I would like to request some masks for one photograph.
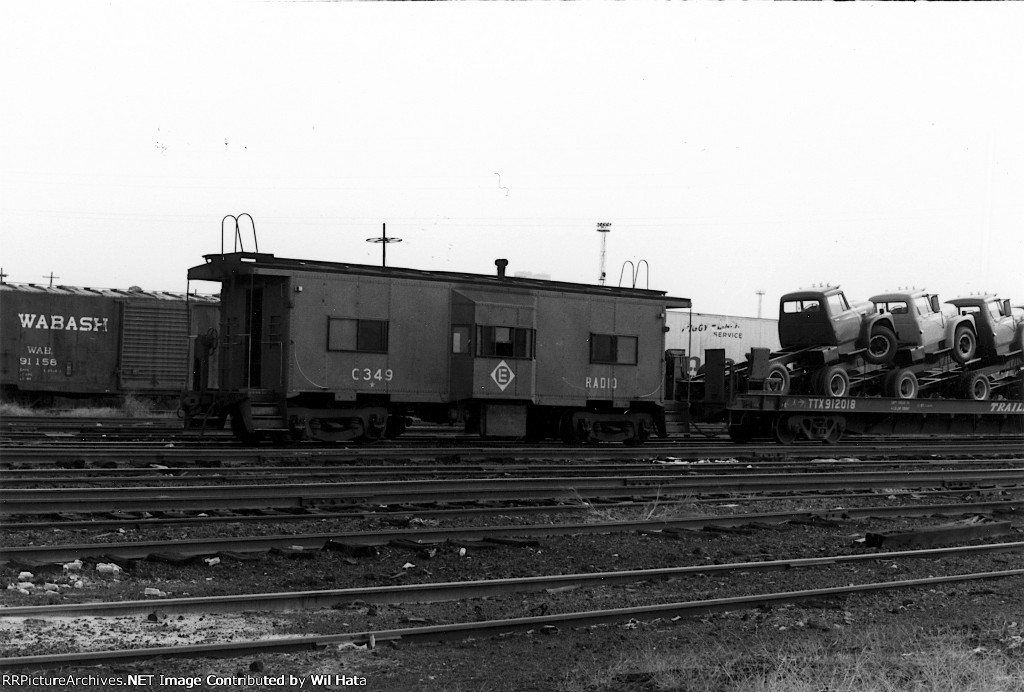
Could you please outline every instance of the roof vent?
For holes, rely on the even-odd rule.
[[[497,276],[503,278],[506,276],[506,268],[508,264],[508,259],[496,259],[494,263],[497,268]]]

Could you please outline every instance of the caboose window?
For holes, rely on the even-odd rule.
[[[453,325],[452,330],[452,353],[461,354],[468,354],[470,351],[470,339],[471,327],[463,325]]]
[[[352,351],[386,353],[388,349],[388,322],[383,320],[368,320],[329,318],[328,335],[328,351]]]
[[[478,336],[476,356],[485,356],[530,359],[534,358],[535,330],[526,328],[497,326],[478,326],[477,331]]]
[[[635,365],[638,361],[638,338],[634,336],[624,336],[600,334],[590,334],[591,352],[590,363],[617,364],[628,364]]]

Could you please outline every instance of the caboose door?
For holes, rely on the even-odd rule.
[[[288,282],[284,277],[259,277],[232,291],[225,290],[222,299],[224,303],[224,321],[222,328],[224,353],[222,357],[225,387],[232,389],[262,389],[279,390],[283,388],[285,348],[283,338],[287,313],[286,293]]]

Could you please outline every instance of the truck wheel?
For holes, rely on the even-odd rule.
[[[967,363],[974,358],[977,348],[977,339],[973,331],[966,325],[959,325],[955,331],[953,341],[952,358],[957,362],[961,364]]]
[[[897,370],[888,374],[885,379],[885,390],[887,395],[893,398],[902,399],[912,399],[916,398],[919,387],[918,381],[915,374],[908,370]]]
[[[991,392],[991,383],[989,379],[986,375],[979,373],[975,373],[965,377],[962,384],[962,390],[965,398],[978,401],[983,401],[989,399]]]
[[[878,365],[890,363],[894,359],[897,349],[897,339],[895,333],[888,326],[879,325],[873,328],[868,342],[868,346],[864,355],[864,359],[869,363]]]
[[[764,381],[764,391],[773,394],[784,395],[789,393],[791,382],[790,372],[785,366],[779,363],[775,363],[769,366],[767,374]]]
[[[849,377],[845,370],[839,366],[832,366],[821,370],[816,373],[814,383],[814,389],[815,393],[826,396],[836,398],[846,397],[849,393],[850,383]]]

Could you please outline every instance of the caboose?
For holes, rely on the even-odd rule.
[[[557,436],[568,442],[607,441],[641,442],[653,434],[664,435],[664,349],[667,309],[690,307],[690,301],[650,290],[617,288],[513,277],[506,275],[506,260],[498,260],[496,274],[482,275],[279,258],[266,253],[232,252],[205,256],[205,263],[189,269],[188,279],[221,283],[221,321],[216,348],[200,349],[217,362],[219,388],[186,392],[182,401],[188,426],[223,424],[229,417],[234,434],[250,442],[264,437],[334,441],[369,441],[401,434],[410,419],[464,425],[467,431],[490,437],[538,439]]]

